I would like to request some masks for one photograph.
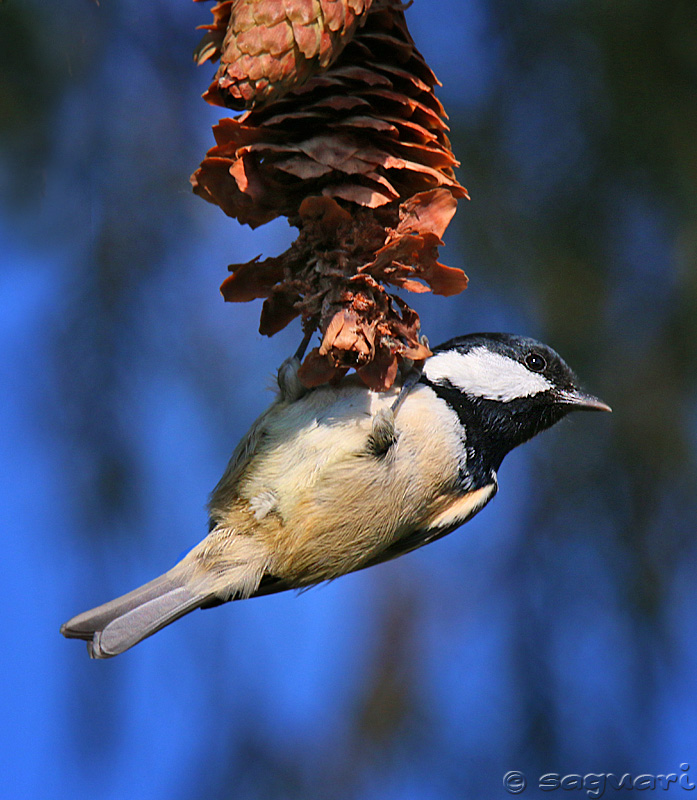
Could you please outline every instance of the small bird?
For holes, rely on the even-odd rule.
[[[433,349],[433,355],[406,375],[400,386],[382,394],[368,389],[354,378],[306,391],[298,379],[299,358],[290,358],[279,368],[278,396],[239,443],[209,502],[209,534],[167,573],[125,595],[75,617],[61,627],[64,636],[87,640],[91,658],[114,657],[196,608],[207,608],[229,601],[311,586],[399,556],[452,532],[479,512],[497,492],[497,471],[507,453],[574,410],[611,411],[608,405],[581,390],[573,372],[553,349],[532,339],[503,333],[481,333],[455,338]]]

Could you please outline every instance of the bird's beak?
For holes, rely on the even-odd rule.
[[[599,399],[591,395],[576,389],[558,392],[557,401],[561,403],[571,405],[576,409],[583,410],[601,411],[612,412],[611,407]]]

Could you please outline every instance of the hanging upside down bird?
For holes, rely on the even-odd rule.
[[[210,533],[168,572],[128,594],[76,616],[61,627],[63,636],[87,640],[90,657],[108,658],[121,653],[192,610],[239,599],[310,586],[399,556],[452,532],[482,509],[497,492],[497,471],[506,453],[577,409],[610,411],[607,405],[580,389],[575,374],[550,347],[528,338],[498,333],[466,335],[437,347],[419,370],[411,370],[400,387],[379,394],[351,380],[305,391],[297,376],[298,358],[290,359],[279,370],[279,395],[240,442],[209,502]]]

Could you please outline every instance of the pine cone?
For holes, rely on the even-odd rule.
[[[433,90],[438,82],[409,36],[401,3],[391,0],[256,0],[221,2],[213,9],[215,20],[199,50],[199,60],[221,57],[221,65],[207,100],[248,109],[237,119],[223,119],[214,129],[217,144],[192,178],[194,191],[243,223],[255,227],[282,215],[301,230],[297,241],[282,256],[230,267],[233,273],[221,286],[225,300],[238,301],[265,296],[260,331],[270,335],[301,314],[306,330],[318,324],[323,335],[322,346],[308,355],[300,375],[311,386],[353,368],[373,388],[387,388],[395,378],[399,358],[422,358],[429,353],[418,338],[418,316],[381,284],[448,295],[467,287],[464,272],[438,264],[436,252],[459,199],[468,195],[454,176],[455,161],[446,132],[445,113]],[[285,50],[272,49],[283,38]]]

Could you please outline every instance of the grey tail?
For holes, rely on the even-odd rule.
[[[61,632],[65,637],[87,640],[89,656],[93,658],[110,658],[123,652],[183,616],[211,600],[211,595],[198,594],[186,585],[184,570],[175,569],[114,600],[78,615],[62,625]]]

